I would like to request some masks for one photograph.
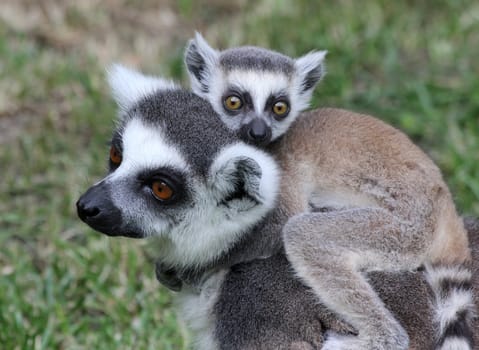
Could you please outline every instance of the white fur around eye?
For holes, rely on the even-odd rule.
[[[223,122],[232,130],[239,130],[243,124],[249,122],[254,115],[259,116],[264,115],[265,106],[271,95],[285,94],[290,103],[288,116],[280,121],[264,119],[272,130],[272,141],[287,132],[287,131],[300,112],[308,108],[309,106],[313,89],[304,91],[302,86],[304,75],[300,74],[295,74],[291,77],[281,73],[276,72],[245,70],[237,69],[226,72],[216,68],[210,75],[210,84],[208,93],[202,93],[203,97],[209,100],[215,110],[221,117]],[[252,98],[254,107],[254,113],[247,116],[233,118],[224,113],[223,106],[222,97],[227,89],[233,85],[243,91],[247,91]]]
[[[291,88],[289,78],[285,75],[280,73],[264,71],[262,72],[250,70],[234,70],[224,74],[225,85],[238,87],[242,91],[248,91],[252,98],[255,111],[258,115],[263,114],[266,103],[268,99],[271,95],[277,95],[285,92],[289,95]]]
[[[304,103],[302,98],[296,98],[297,90],[291,79],[287,76],[281,73],[265,71],[261,72],[249,70],[236,70],[225,72],[217,68],[211,76],[210,83],[210,90],[204,97],[209,100],[215,110],[221,117],[223,122],[232,130],[239,130],[241,126],[247,123],[255,116],[263,116],[266,104],[271,95],[285,94],[291,103],[289,115],[280,122],[271,121],[267,118],[264,119],[268,125],[272,128],[272,138],[274,139],[283,134],[289,127],[301,110],[308,107],[309,99]],[[222,98],[226,90],[232,86],[236,87],[242,91],[247,91],[253,99],[254,112],[247,116],[233,118],[224,113],[223,103]]]
[[[118,169],[111,175],[111,179],[117,179],[123,177],[129,177],[139,172],[144,169],[152,169],[164,167],[168,167],[176,169],[180,171],[187,172],[189,168],[186,161],[178,149],[168,144],[162,134],[161,129],[145,125],[137,118],[133,118],[125,127],[122,135],[123,147],[122,162]]]
[[[124,112],[128,111],[133,105],[141,99],[160,90],[166,90],[178,88],[176,84],[172,81],[158,77],[144,75],[134,70],[119,64],[112,64],[107,70],[107,79],[112,91],[113,96],[121,111]]]
[[[202,184],[196,182],[195,201],[196,205],[188,210],[186,215],[164,235],[158,237],[152,241],[159,258],[165,263],[179,268],[188,267],[202,266],[213,261],[233,247],[238,240],[255,225],[260,222],[269,211],[274,207],[279,185],[279,171],[272,157],[261,151],[245,144],[239,143],[227,147],[218,154],[209,171],[209,179]],[[230,203],[226,205],[221,204],[221,198],[217,198],[219,193],[226,195],[231,188],[227,182],[223,183],[214,180],[221,177],[221,171],[230,171],[229,167],[235,158],[248,159],[257,163],[261,169],[261,173],[256,196],[260,202],[248,207],[241,203]],[[251,176],[258,177],[258,173]]]
[[[121,208],[123,221],[135,223],[142,231],[145,236],[163,235],[169,226],[168,221],[155,210],[150,210],[143,198],[137,194],[138,186],[125,185],[136,178],[142,171],[168,167],[187,174],[190,169],[185,159],[179,150],[170,144],[160,128],[144,124],[140,119],[133,117],[125,126],[122,134],[123,152],[121,165],[104,180],[110,183],[114,188],[126,186],[122,191],[116,190],[111,193],[112,199],[116,207]]]

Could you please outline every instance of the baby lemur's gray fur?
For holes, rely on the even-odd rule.
[[[262,146],[282,137],[267,149],[275,156],[283,171],[281,188],[280,207],[294,215],[283,228],[284,244],[288,258],[300,278],[314,290],[320,300],[359,330],[358,337],[329,337],[323,349],[404,349],[408,346],[407,334],[385,308],[361,272],[379,270],[410,270],[425,265],[429,271],[430,282],[440,308],[446,308],[449,303],[462,303],[466,308],[472,296],[461,285],[469,283],[470,273],[464,264],[470,257],[467,236],[439,170],[430,159],[403,134],[374,118],[336,109],[320,109],[306,113],[295,123],[300,111],[308,106],[312,90],[323,74],[324,52],[312,53],[295,60],[278,53],[255,47],[238,47],[219,52],[210,47],[198,33],[187,48],[185,58],[194,92],[208,99],[226,125],[244,140]],[[445,312],[437,319],[439,332],[444,332],[449,321]],[[449,269],[437,268],[438,264],[450,264]],[[444,291],[444,280],[452,281]],[[456,283],[457,289],[448,287]],[[311,208],[319,212],[309,213]]]
[[[113,67],[109,76],[114,95],[120,107],[120,119],[112,140],[109,174],[83,194],[77,203],[78,216],[94,229],[113,236],[119,235],[138,238],[152,237],[159,260],[188,277],[188,271],[202,272],[194,284],[186,285],[180,293],[185,316],[191,328],[198,333],[199,349],[264,348],[290,339],[290,348],[304,348],[308,344],[318,345],[322,340],[323,324],[338,331],[352,328],[344,325],[313,300],[309,290],[297,282],[284,257],[282,249],[281,229],[294,212],[281,204],[285,189],[280,193],[280,200],[276,202],[279,185],[279,170],[270,155],[240,141],[218,118],[207,102],[191,93],[180,90],[164,80],[145,76],[121,67]],[[453,342],[465,345],[469,340],[467,332],[469,323],[466,305],[462,300],[449,306],[445,331],[439,339],[441,346]],[[284,276],[274,287],[284,286],[285,300],[271,299],[272,303],[246,305],[257,300],[269,299],[273,282],[255,283],[268,280],[269,273]],[[295,298],[302,298],[310,308],[297,310],[305,315],[294,315],[294,310],[286,311]],[[415,299],[422,297],[424,309],[441,314],[445,311],[426,302],[425,292],[422,286]],[[306,323],[283,328],[279,325],[305,317]],[[415,327],[416,318],[400,318],[407,329]],[[240,307],[237,319],[227,311]],[[243,278],[242,271],[253,276],[249,282]],[[426,317],[424,327],[435,328]],[[231,343],[230,335],[237,333],[235,344]],[[415,335],[411,334],[411,347],[415,346]],[[289,286],[298,292],[288,295]],[[383,274],[394,279],[395,274]],[[317,317],[321,322],[313,322],[313,317]],[[351,333],[348,338],[359,337]]]

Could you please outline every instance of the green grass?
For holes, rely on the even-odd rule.
[[[0,126],[29,116],[21,134],[0,145],[0,343],[5,349],[183,349],[187,347],[185,332],[176,319],[170,293],[159,287],[154,278],[153,265],[139,241],[124,239],[109,239],[90,230],[76,218],[74,204],[78,196],[92,183],[101,177],[106,168],[107,143],[112,129],[115,110],[103,80],[103,67],[90,54],[79,51],[54,49],[20,33],[12,31],[0,23]],[[479,55],[479,6],[473,1],[388,2],[384,1],[369,2],[341,1],[318,4],[304,0],[294,1],[263,1],[259,8],[248,5],[249,14],[238,12],[234,20],[225,17],[228,11],[221,7],[212,18],[204,11],[198,20],[195,2],[183,1],[180,9],[182,20],[196,23],[215,46],[224,47],[246,43],[270,47],[292,55],[300,55],[312,49],[328,49],[328,74],[315,93],[314,106],[336,106],[371,113],[401,128],[425,149],[441,167],[462,212],[479,216],[479,67],[476,62]],[[181,57],[186,38],[160,58],[161,70],[179,79],[185,78]],[[154,65],[145,59],[145,67],[154,72]]]
[[[5,349],[94,349],[136,348],[141,349],[177,349],[183,347],[184,341],[171,305],[170,294],[160,290],[154,276],[152,263],[145,256],[139,242],[131,240],[110,240],[86,228],[76,217],[74,204],[79,195],[96,179],[102,175],[106,167],[107,142],[110,136],[115,109],[106,91],[102,76],[104,71],[87,58],[74,55],[55,56],[19,35],[0,39],[5,59],[2,63],[2,79],[7,79],[12,72],[22,83],[17,96],[19,107],[35,106],[38,119],[10,145],[2,145],[1,162],[2,166],[0,254],[0,342]]]

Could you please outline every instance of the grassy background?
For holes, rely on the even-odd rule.
[[[136,1],[120,0],[99,1],[4,0],[0,5],[0,345],[6,349],[187,349],[188,335],[176,319],[170,294],[156,283],[151,259],[144,253],[144,243],[127,239],[109,239],[90,230],[76,218],[74,204],[78,196],[94,181],[100,178],[106,169],[107,147],[115,111],[104,82],[103,67],[113,61],[120,61],[149,72],[185,80],[182,58],[183,47],[195,29],[200,30],[213,45],[221,48],[248,43],[273,48],[291,55],[299,55],[316,48],[328,50],[328,74],[315,93],[314,106],[338,106],[371,113],[401,128],[425,149],[442,168],[462,213],[479,215],[479,4],[474,1],[338,1],[334,2],[270,0],[252,2],[233,0],[226,5],[220,1]]]

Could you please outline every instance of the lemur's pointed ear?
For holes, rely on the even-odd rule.
[[[112,94],[121,112],[126,112],[137,102],[141,99],[157,91],[177,88],[176,84],[169,80],[158,77],[144,75],[134,70],[118,64],[114,64],[107,68],[107,79],[112,91]]]
[[[189,41],[188,45],[185,52],[185,62],[190,78],[192,91],[199,95],[205,94],[209,91],[210,79],[213,73],[214,68],[217,66],[218,62],[219,52],[211,47],[209,45],[200,33],[196,32],[195,38]]]
[[[210,183],[216,192],[218,202],[237,212],[242,211],[247,211],[255,207],[260,206],[267,210],[271,209],[274,205],[278,191],[279,181],[279,170],[275,162],[272,157],[254,147],[242,143],[238,143],[223,149],[213,162],[210,171]]]
[[[327,51],[313,51],[295,60],[295,65],[297,73],[299,76],[300,89],[301,93],[311,92],[317,83],[322,79],[326,72],[325,69],[324,61]]]

